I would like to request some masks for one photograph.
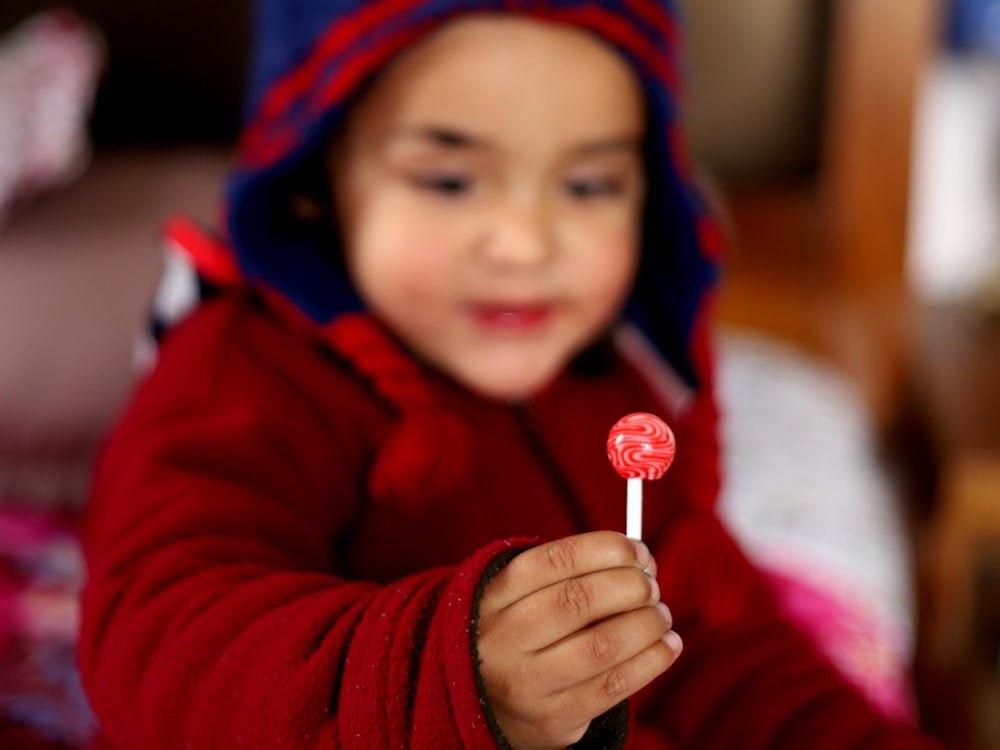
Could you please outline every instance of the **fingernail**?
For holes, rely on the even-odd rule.
[[[657,607],[664,619],[669,629],[672,627],[672,614],[666,604],[660,602]]]
[[[644,543],[638,540],[632,540],[635,548],[636,558],[639,564],[644,567],[649,563],[651,556],[649,549]]]
[[[683,642],[679,635],[675,631],[671,630],[663,635],[663,640],[670,649],[679,654],[683,648]]]
[[[658,602],[660,597],[660,588],[658,583],[655,578],[649,578],[650,582],[651,592],[650,597],[651,601]]]

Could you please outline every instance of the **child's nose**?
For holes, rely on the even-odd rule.
[[[548,259],[555,248],[555,239],[553,235],[552,223],[545,206],[540,203],[506,206],[498,210],[484,244],[484,257],[494,264],[508,266],[524,266],[541,263]]]

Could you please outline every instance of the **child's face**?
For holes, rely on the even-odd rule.
[[[455,21],[398,59],[354,108],[344,135],[332,146],[330,160],[338,220],[352,279],[370,308],[421,357],[476,392],[498,398],[526,397],[546,385],[577,353],[599,335],[619,311],[635,275],[645,183],[640,151],[644,120],[641,92],[627,65],[611,49],[582,31],[514,17],[474,16]]]

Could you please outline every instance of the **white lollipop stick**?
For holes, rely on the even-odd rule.
[[[643,502],[642,479],[637,477],[627,479],[626,536],[633,539],[641,540],[642,524],[642,504]]]

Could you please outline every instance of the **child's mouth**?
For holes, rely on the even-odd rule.
[[[510,305],[490,304],[477,304],[472,306],[472,316],[476,323],[483,327],[497,331],[514,333],[531,331],[540,327],[552,316],[552,305],[545,304]]]

